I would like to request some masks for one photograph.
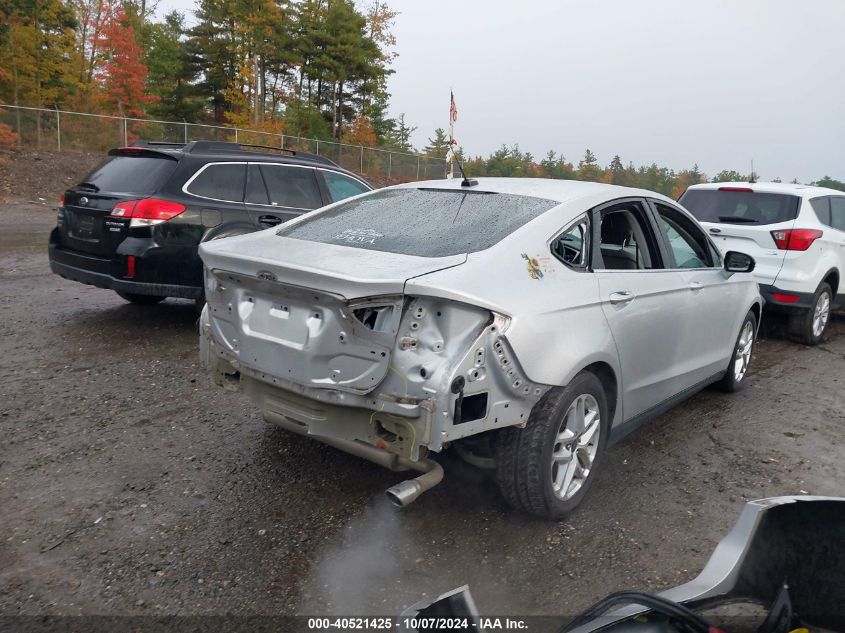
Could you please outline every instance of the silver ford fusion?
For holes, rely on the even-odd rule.
[[[468,462],[494,470],[503,495],[515,508],[544,517],[562,517],[574,509],[586,494],[606,448],[642,423],[712,383],[734,392],[746,378],[763,302],[752,274],[754,259],[737,251],[721,255],[691,215],[669,199],[649,191],[574,181],[493,178],[423,182],[386,188],[340,202],[263,232],[203,243],[199,249],[206,268],[206,307],[201,317],[201,356],[218,384],[248,393],[268,421],[395,470],[416,470],[422,473],[387,490],[394,503],[405,505],[442,480],[443,469],[427,455],[453,447]]]

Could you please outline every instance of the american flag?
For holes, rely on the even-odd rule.
[[[457,119],[457,110],[454,98],[454,95],[452,91],[450,91],[450,121],[454,123]]]

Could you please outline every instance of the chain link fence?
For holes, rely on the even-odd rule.
[[[306,152],[326,157],[349,170],[384,183],[445,178],[446,160],[416,154],[232,127],[112,116],[0,104],[0,122],[5,123],[19,136],[19,146],[43,151],[104,153],[113,147],[129,145],[137,140],[182,143],[198,140],[222,141],[266,146]]]

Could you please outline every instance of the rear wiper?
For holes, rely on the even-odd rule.
[[[78,188],[85,188],[90,190],[94,192],[98,192],[100,189],[98,186],[92,183],[88,182],[82,182],[77,185]]]
[[[728,223],[758,223],[758,220],[748,218],[733,216],[719,216],[718,221]]]

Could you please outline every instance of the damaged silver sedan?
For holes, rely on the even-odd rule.
[[[267,231],[201,244],[207,303],[199,324],[202,359],[218,384],[248,393],[268,421],[395,470],[418,470],[423,474],[387,490],[396,504],[405,505],[442,480],[443,469],[427,455],[453,447],[470,463],[494,469],[504,497],[517,508],[539,516],[560,517],[573,510],[585,496],[607,448],[645,421],[713,382],[730,391],[740,388],[747,374],[762,305],[750,257],[733,251],[722,256],[693,218],[668,198],[646,191],[592,183],[529,179],[419,182],[382,189],[324,208]]]

